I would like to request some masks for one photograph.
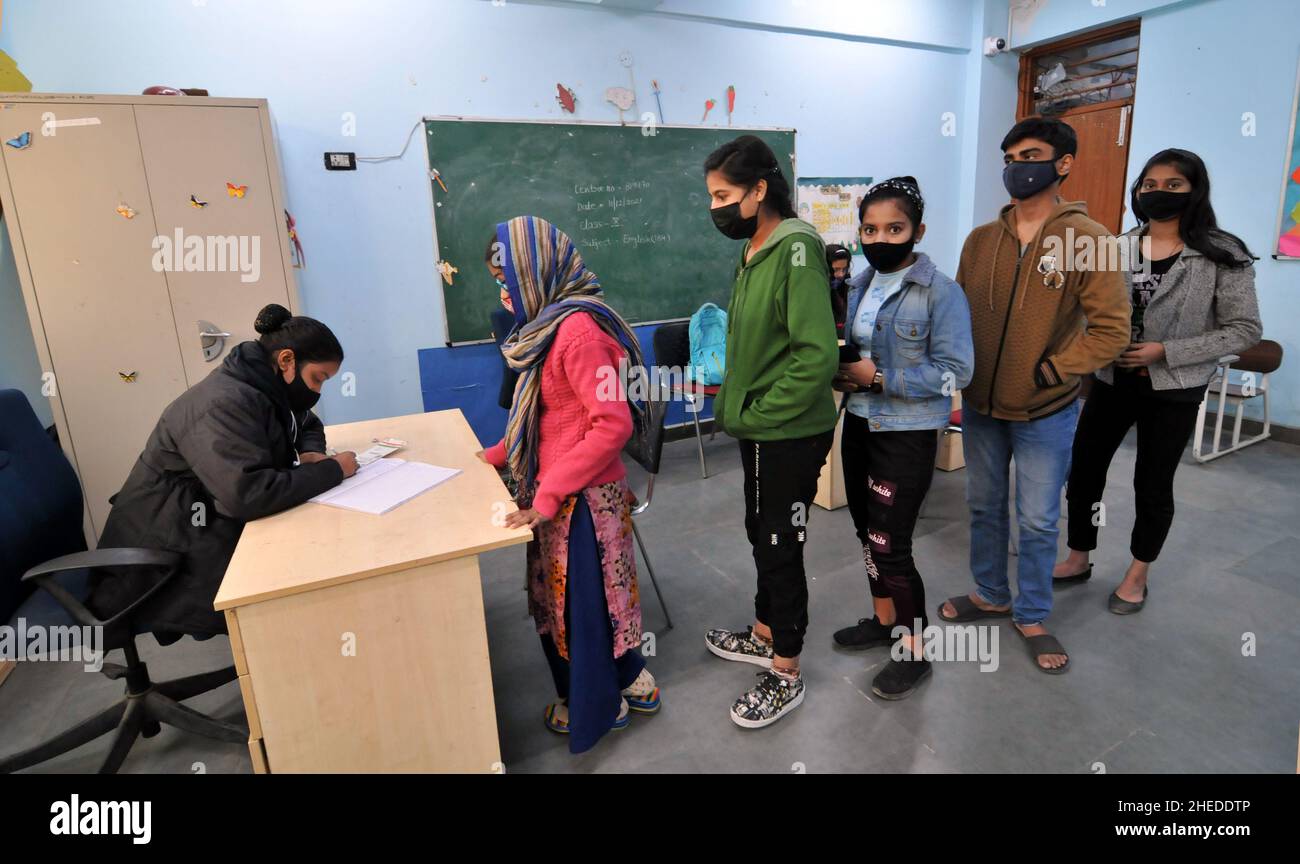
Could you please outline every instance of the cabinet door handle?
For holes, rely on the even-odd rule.
[[[197,323],[201,349],[205,361],[211,362],[221,354],[226,339],[232,337],[231,333],[220,330],[217,326],[207,321],[200,320]]]

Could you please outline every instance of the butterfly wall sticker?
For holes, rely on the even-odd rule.
[[[247,190],[247,185],[238,185],[228,182],[226,184],[228,196],[236,198],[244,198]]]
[[[31,132],[27,131],[15,137],[5,141],[6,145],[19,150],[25,149],[29,147],[32,139]]]
[[[190,197],[190,206],[197,209],[201,209],[207,207],[209,202],[198,200],[193,193]]]
[[[124,372],[119,371],[118,374],[122,381],[126,383],[135,383],[138,374],[136,371]]]

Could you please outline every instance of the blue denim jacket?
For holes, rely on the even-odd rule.
[[[871,358],[883,375],[884,393],[870,395],[867,418],[871,428],[892,431],[944,428],[950,415],[952,394],[969,384],[973,375],[974,355],[970,313],[964,291],[956,282],[939,272],[927,254],[918,252],[916,261],[904,278],[903,286],[884,303],[877,317],[871,343]],[[845,331],[847,343],[854,346],[852,330],[860,302],[876,271],[872,267],[850,280]]]

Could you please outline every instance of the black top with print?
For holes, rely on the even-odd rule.
[[[1131,304],[1132,308],[1131,327],[1131,343],[1144,342],[1144,314],[1153,297],[1157,293],[1162,280],[1180,257],[1180,252],[1167,257],[1149,261],[1149,269],[1144,269],[1144,260],[1139,257],[1138,268],[1132,276]],[[1174,401],[1199,403],[1203,397],[1205,387],[1198,387],[1169,390],[1150,390],[1148,370],[1144,367],[1134,369],[1116,369],[1123,375],[1116,378],[1116,383],[1138,383],[1137,379],[1147,379],[1141,382],[1153,397]]]

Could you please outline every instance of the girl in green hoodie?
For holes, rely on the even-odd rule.
[[[746,533],[752,546],[757,572],[754,625],[741,630],[713,629],[706,634],[706,647],[717,656],[764,667],[757,684],[736,700],[730,712],[734,722],[747,729],[769,725],[802,702],[805,689],[798,662],[807,625],[808,592],[802,559],[808,513],[838,418],[831,385],[839,364],[834,316],[826,287],[828,279],[823,243],[813,226],[796,218],[789,184],[769,146],[748,134],[718,148],[704,163],[714,225],[727,237],[745,240],[729,304],[725,376],[713,408],[717,424],[739,441],[744,475]]]

